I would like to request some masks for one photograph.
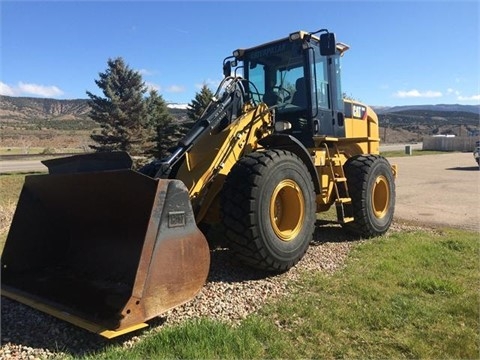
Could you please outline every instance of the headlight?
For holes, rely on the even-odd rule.
[[[302,33],[300,30],[299,32],[291,33],[289,36],[290,41],[293,41],[298,40],[302,38]]]
[[[274,128],[276,132],[282,132],[286,130],[288,130],[292,128],[292,124],[290,122],[286,121],[276,121],[274,125]]]
[[[237,59],[241,59],[243,57],[245,50],[243,49],[238,49],[233,52],[233,56]]]

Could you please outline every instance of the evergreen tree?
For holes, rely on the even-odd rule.
[[[168,149],[174,146],[182,135],[180,130],[180,126],[175,122],[173,117],[170,113],[166,103],[161,95],[159,95],[156,90],[151,90],[146,100],[149,125],[154,129],[153,141],[155,145],[150,154],[157,158],[162,158],[166,156],[168,152]]]
[[[195,97],[192,102],[188,104],[187,110],[187,114],[190,119],[194,122],[198,120],[203,113],[207,106],[210,102],[214,95],[208,87],[204,83],[200,91],[196,93]]]
[[[103,73],[99,73],[99,79],[94,81],[103,92],[104,97],[97,96],[87,90],[87,94],[90,99],[89,103],[91,107],[90,118],[100,124],[101,128],[100,133],[94,133],[90,136],[97,144],[90,147],[97,151],[127,151],[133,156],[143,155],[151,151],[153,146],[151,142],[153,130],[148,121],[147,112],[147,106],[144,96],[147,90],[140,74],[127,66],[122,58],[108,59],[108,69]]]

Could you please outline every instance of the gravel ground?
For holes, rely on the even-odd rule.
[[[227,321],[235,324],[257,310],[268,301],[274,300],[287,292],[289,282],[294,281],[304,272],[322,272],[330,274],[342,267],[352,245],[360,243],[357,239],[346,235],[338,225],[323,224],[319,226],[307,253],[297,265],[284,274],[273,276],[259,273],[236,263],[228,250],[220,248],[212,251],[211,268],[207,283],[194,300],[167,313],[149,322],[150,327],[143,331],[122,336],[113,340],[106,340],[97,335],[93,334],[45,314],[3,297],[1,304],[1,340],[0,359],[29,359],[62,358],[66,354],[80,356],[113,344],[122,344],[126,349],[153,332],[161,331],[163,327],[201,316]],[[419,228],[395,223],[389,231],[414,230]]]

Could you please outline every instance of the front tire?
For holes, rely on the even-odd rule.
[[[316,205],[314,188],[310,174],[302,161],[291,152],[282,150],[270,150],[263,152],[254,152],[239,160],[229,173],[223,186],[221,204],[223,222],[226,229],[226,235],[229,246],[241,262],[252,267],[268,271],[283,272],[295,265],[304,255],[312,238],[314,230]]]
[[[347,183],[352,202],[354,222],[343,224],[348,231],[366,238],[382,235],[388,230],[393,220],[395,201],[395,186],[394,179],[391,167],[389,163],[385,158],[378,155],[359,155],[348,159],[344,166]]]

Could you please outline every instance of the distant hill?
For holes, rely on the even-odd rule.
[[[45,98],[15,97],[5,96],[0,96],[0,121],[27,121],[43,119],[52,119],[71,120],[86,119],[90,109],[88,105],[87,100],[83,99],[67,100],[60,100]]]
[[[424,105],[422,106],[401,106],[386,108],[374,108],[378,115],[379,119],[381,140],[386,143],[421,142],[424,136],[440,135],[441,134],[461,136],[478,136],[480,132],[480,106],[460,105]]]
[[[61,135],[66,139],[77,137],[76,143],[84,144],[89,142],[89,134],[99,126],[87,116],[90,110],[87,99],[60,100],[54,99],[0,96],[0,126],[2,138],[2,146],[14,146],[20,139],[36,146],[60,146],[58,139]],[[474,135],[480,133],[480,105],[445,105],[425,105],[386,107],[377,106],[373,107],[379,116],[381,141],[389,143],[400,142],[420,142],[424,136],[441,134]],[[188,121],[185,104],[167,104],[174,118],[180,122]]]
[[[90,110],[88,103],[88,99],[83,99],[61,100],[46,98],[16,97],[4,96],[0,95],[0,121],[19,121],[58,120],[83,120],[88,119],[88,114]],[[166,105],[170,108],[172,114],[177,115],[181,118],[186,114],[187,104],[181,104],[174,103]]]
[[[30,147],[42,147],[51,149],[66,148],[87,148],[91,143],[90,134],[100,126],[89,118],[90,107],[87,99],[57,100],[59,99],[21,97],[0,96],[0,124],[1,142],[0,147],[21,147],[26,149]],[[186,104],[172,104],[168,106],[175,119],[180,122],[187,121]]]
[[[423,111],[446,112],[470,112],[476,114],[480,114],[480,105],[471,105],[449,104],[439,104],[435,105],[418,105],[396,106],[392,107],[384,106],[371,106],[377,114],[382,114],[395,112],[412,111]]]
[[[387,124],[399,126],[400,125],[419,124],[439,126],[444,125],[468,125],[477,126],[479,125],[480,115],[471,112],[459,111],[444,111],[422,110],[402,110],[402,111],[382,113],[378,114],[381,124],[385,125]]]
[[[4,96],[0,96],[0,121],[16,121],[53,120],[84,120],[88,118],[89,107],[87,99],[82,99],[62,100],[46,98],[16,97]],[[442,118],[449,122],[453,121],[456,123],[464,121],[471,122],[479,119],[480,111],[480,105],[439,104],[437,105],[422,105],[400,106],[389,107],[385,106],[372,106],[375,112],[383,118],[388,113],[391,123],[398,121],[402,124],[406,119],[417,120],[422,120],[437,118]],[[171,103],[167,105],[173,115],[182,118],[186,115],[187,104]]]

